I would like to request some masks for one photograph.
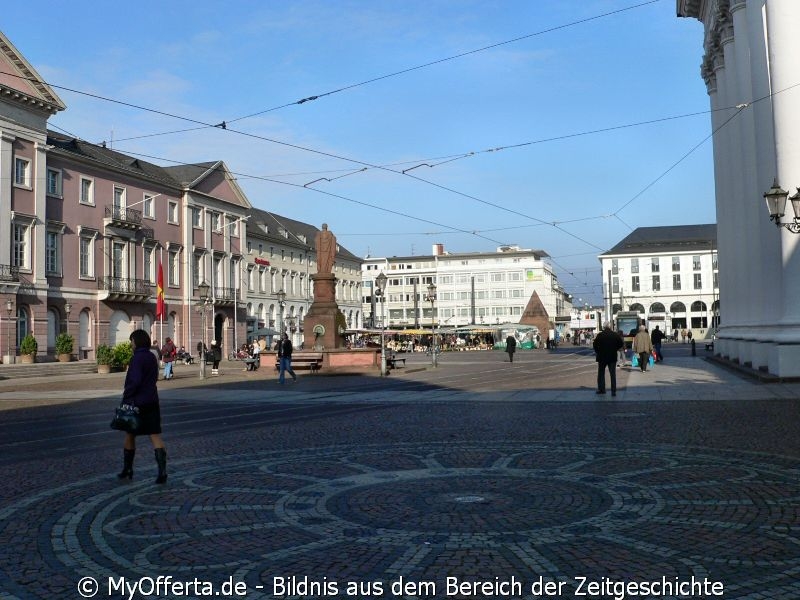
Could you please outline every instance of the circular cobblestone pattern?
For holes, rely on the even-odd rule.
[[[446,576],[487,579],[514,576],[524,581],[540,576],[570,581],[577,576],[638,580],[704,577],[724,582],[726,598],[797,598],[796,580],[800,569],[800,489],[796,463],[776,457],[656,446],[624,447],[501,442],[477,444],[403,444],[343,447],[226,457],[204,462],[172,462],[169,484],[158,488],[148,480],[120,485],[112,475],[77,482],[24,499],[0,513],[0,536],[9,541],[0,550],[0,589],[11,597],[26,598],[31,581],[43,581],[41,597],[75,597],[75,583],[83,576],[206,578],[221,581],[231,577],[246,582],[250,589],[270,583],[273,576],[366,581],[397,579],[443,581]],[[267,589],[248,593],[248,598],[274,597]]]

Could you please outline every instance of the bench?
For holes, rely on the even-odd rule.
[[[246,370],[253,371],[257,370],[260,364],[260,360],[255,357],[245,359],[243,361],[246,366]]]
[[[392,369],[396,368],[400,368],[400,363],[402,363],[402,367],[405,367],[406,358],[404,357],[401,358],[393,355],[394,356],[387,357],[387,366]]]
[[[293,353],[291,362],[292,370],[309,370],[314,374],[322,368],[323,356],[321,353],[313,353],[302,352],[298,353]],[[276,353],[275,360],[275,366],[276,370],[280,370],[280,360]]]

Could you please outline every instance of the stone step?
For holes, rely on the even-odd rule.
[[[0,379],[35,378],[42,378],[69,375],[77,375],[97,372],[97,364],[93,361],[78,361],[69,363],[49,362],[27,364],[0,364]]]

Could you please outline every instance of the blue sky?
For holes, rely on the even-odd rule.
[[[674,164],[710,135],[709,102],[699,71],[702,49],[702,25],[697,21],[676,18],[675,0],[664,0],[601,18],[591,18],[638,4],[643,0],[401,1],[348,2],[192,1],[117,3],[74,0],[35,5],[4,14],[3,31],[48,82],[206,123],[229,122],[228,130],[208,128],[148,137],[139,136],[198,127],[195,123],[55,89],[69,107],[50,124],[92,142],[111,141],[118,151],[149,155],[156,164],[224,159],[255,206],[318,225],[326,221],[344,246],[360,256],[430,254],[433,242],[459,252],[494,250],[501,243],[546,250],[552,257],[562,285],[577,298],[599,303],[602,291],[598,255],[637,227],[715,222],[712,151],[709,139],[671,170]],[[299,100],[520,37],[525,38],[298,104]],[[700,114],[596,133],[590,132],[694,113]],[[448,162],[443,157],[469,156]]]

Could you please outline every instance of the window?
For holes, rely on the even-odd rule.
[[[227,225],[229,229],[230,236],[238,236],[238,228],[239,220],[231,216],[226,217]]]
[[[94,192],[93,184],[93,180],[81,176],[80,185],[80,203],[83,204],[93,205],[94,203],[93,190]]]
[[[694,273],[694,290],[698,290],[702,289],[702,274],[700,273]]]
[[[125,243],[114,241],[112,243],[111,274],[112,278],[120,279],[125,277]]]
[[[145,217],[151,218],[155,218],[154,205],[154,196],[151,194],[144,194],[143,205],[143,213]]]
[[[80,254],[79,258],[80,278],[90,278],[94,277],[94,264],[93,260],[94,252],[94,237],[82,235],[80,238]]]
[[[113,192],[113,206],[116,208],[124,208],[126,205],[126,194],[124,188],[115,186]]]
[[[697,271],[701,270],[701,257],[698,255],[696,255],[692,257],[693,265],[693,271]]]
[[[490,281],[493,282],[504,282],[505,280],[505,273],[491,273],[490,277]]]
[[[672,258],[672,270],[673,272],[680,271],[680,258],[679,256],[675,256],[673,257]]]
[[[451,275],[444,275],[439,277],[439,283],[442,284],[452,284],[453,282],[453,276]]]
[[[145,280],[151,284],[156,283],[154,275],[154,263],[153,259],[154,249],[151,247],[145,247],[143,250],[143,272]]]
[[[673,290],[681,290],[681,279],[680,274],[673,274]]]
[[[22,269],[30,269],[30,252],[29,243],[30,225],[19,223],[14,223],[13,228],[12,257],[12,265]]]
[[[15,158],[15,166],[14,181],[15,185],[29,187],[31,186],[30,177],[30,161],[23,158]]]
[[[47,231],[45,241],[45,265],[47,274],[60,274],[59,244],[60,235],[54,231]]]
[[[619,271],[618,263],[618,259],[612,259],[612,275],[617,275]]]
[[[509,274],[509,281],[522,281],[523,277],[522,276],[522,272],[512,272],[510,273]]]
[[[176,286],[180,285],[180,254],[178,250],[169,250],[169,266],[168,285],[172,286]]]
[[[62,196],[61,174],[60,170],[48,168],[47,171],[47,194],[53,196]]]
[[[632,258],[631,261],[631,273],[639,273],[639,259],[637,258]]]
[[[713,270],[717,270],[718,268],[718,258],[717,254],[712,254],[712,268]]]
[[[196,228],[202,228],[202,209],[199,207],[192,207],[192,226]]]
[[[171,200],[168,204],[168,222],[174,224],[179,224],[178,203]]]
[[[612,280],[612,293],[619,293],[619,278],[617,277],[613,277]]]
[[[659,258],[654,256],[651,260],[651,270],[654,274],[655,273],[660,271]]]
[[[713,274],[713,288],[716,289],[719,287],[718,278],[718,272],[715,271]]]
[[[638,275],[636,276],[632,276],[631,284],[632,286],[632,291],[635,292],[639,292],[640,290],[640,280]]]
[[[653,275],[652,278],[652,290],[655,291],[660,291],[660,275]]]

